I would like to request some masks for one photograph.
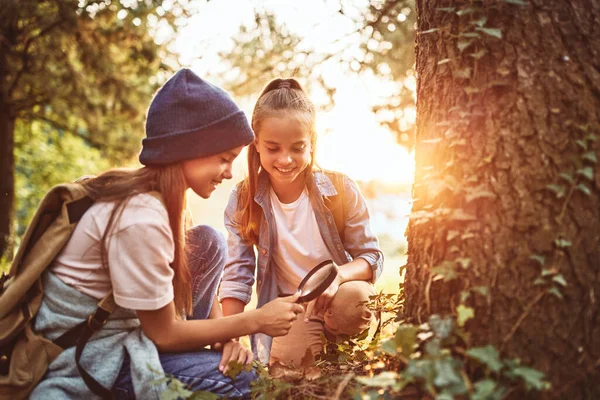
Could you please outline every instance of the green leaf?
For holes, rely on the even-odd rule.
[[[467,15],[475,11],[474,10],[472,7],[468,7],[463,9],[462,9],[456,12],[457,15],[460,16]]]
[[[491,345],[488,345],[484,347],[478,347],[469,349],[466,354],[471,357],[486,365],[491,371],[496,372],[500,371],[502,369],[503,365],[499,357],[499,353],[495,347]]]
[[[416,341],[416,339],[418,328],[412,325],[400,325],[397,330],[395,335],[395,339],[396,349],[400,349],[402,355],[406,357],[410,357],[413,352]]]
[[[526,6],[529,4],[521,0],[504,0],[505,2],[505,3],[522,6]]]
[[[556,239],[555,242],[555,244],[557,247],[562,249],[570,247],[572,244],[571,242],[565,239]]]
[[[564,287],[568,286],[567,285],[567,282],[562,274],[558,274],[553,277],[552,280],[557,283]]]
[[[588,166],[578,170],[576,174],[581,175],[591,181],[594,179],[594,172],[593,168]]]
[[[593,163],[597,163],[597,157],[595,152],[587,152],[582,155],[582,159],[589,161]]]
[[[459,258],[455,260],[463,269],[467,269],[470,265],[471,263],[471,259],[469,258]]]
[[[579,140],[575,140],[575,143],[584,150],[587,150],[587,147],[588,145],[586,141],[578,139]]]
[[[457,367],[461,364],[453,362],[454,360],[451,358],[445,358],[440,360],[436,360],[434,363],[434,368],[436,375],[433,382],[436,387],[441,388],[463,383],[462,378]]]
[[[539,286],[537,285],[543,285],[547,284],[547,280],[543,278],[539,277],[534,280],[533,285]]]
[[[481,58],[487,54],[487,50],[482,48],[481,49],[474,53],[472,53],[469,55],[477,60],[481,59]]]
[[[475,383],[474,386],[475,391],[472,396],[470,400],[500,400],[504,394],[505,390],[502,386],[496,391],[497,383],[491,379],[485,379]]]
[[[553,184],[549,184],[545,187],[555,193],[556,198],[562,198],[565,194],[566,190],[564,186],[560,185]]]
[[[502,39],[502,33],[501,29],[494,28],[490,28],[478,27],[475,29],[478,31],[480,31],[490,36],[494,37],[498,39]]]
[[[464,306],[465,305],[461,304],[456,308],[457,314],[457,320],[459,327],[463,327],[467,321],[473,318],[475,314],[473,308]]]
[[[447,58],[442,60],[441,60],[437,62],[437,65],[442,65],[447,63],[451,61],[453,59]]]
[[[471,290],[478,293],[484,297],[488,295],[488,287],[486,286],[475,286],[477,287],[473,287]]]
[[[453,12],[455,11],[455,7],[441,7],[436,9],[439,11],[444,12]]]
[[[485,25],[487,21],[487,16],[483,15],[480,19],[476,20],[470,22],[470,24],[476,25],[480,27],[486,26]]]
[[[367,386],[385,388],[389,387],[395,384],[398,378],[398,374],[393,371],[385,371],[381,373],[372,377],[355,377],[356,380],[363,385]]]
[[[428,30],[422,31],[420,33],[421,35],[436,32],[440,29],[438,28],[433,28]]]
[[[569,183],[573,183],[574,181],[572,174],[570,173],[561,172],[560,174],[559,172],[559,177],[561,178]]]
[[[459,232],[454,230],[449,230],[451,231],[448,231],[446,238],[447,241],[450,241],[457,237],[460,233]]]
[[[460,292],[460,303],[465,303],[469,298],[471,293],[468,291],[465,290]]]
[[[452,332],[453,324],[452,318],[448,317],[449,318],[442,318],[438,315],[434,314],[429,318],[428,322],[432,330],[440,339],[444,339],[450,336]]]
[[[537,262],[542,266],[545,264],[545,257],[541,255],[535,254],[534,254],[529,257],[529,258]]]
[[[548,290],[548,294],[549,293],[557,297],[562,300],[563,298],[563,296],[559,289],[557,287],[553,286]]]
[[[428,341],[425,345],[425,353],[433,357],[437,357],[440,356],[441,352],[441,339],[439,338],[433,338],[432,340]]]
[[[211,392],[205,391],[197,391],[193,393],[191,397],[189,397],[189,400],[216,400],[221,398],[222,397]]]
[[[520,366],[515,368],[511,371],[516,377],[521,377],[525,384],[526,389],[529,390],[532,388],[539,391],[549,389],[550,384],[544,380],[545,375],[541,372],[537,370],[528,367]]]
[[[457,45],[457,47],[461,53],[467,48],[475,41],[471,39],[467,39],[465,40],[458,40]]]
[[[439,276],[443,278],[444,282],[447,282],[458,278],[458,274],[456,272],[454,268],[454,263],[447,261],[442,263],[442,264],[431,269],[431,273],[434,274],[434,279],[437,280],[436,276]]]
[[[392,355],[396,355],[397,353],[397,349],[396,342],[394,338],[388,340],[383,342],[381,345],[381,350],[386,353]]]
[[[592,195],[590,190],[585,184],[581,183],[576,186],[576,189],[582,192],[588,196]]]

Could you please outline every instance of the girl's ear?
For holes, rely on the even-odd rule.
[[[257,153],[260,153],[258,143],[258,138],[255,138],[252,144],[254,147]]]

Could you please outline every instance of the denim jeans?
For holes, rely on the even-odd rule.
[[[208,226],[201,225],[193,228],[188,231],[186,250],[192,279],[193,307],[193,315],[188,319],[207,319],[221,278],[227,252],[225,239],[220,233]],[[218,369],[221,356],[220,352],[204,350],[194,352],[178,353],[158,353],[165,373],[174,377],[186,385],[190,391],[206,391],[231,398],[248,398],[250,394],[249,383],[257,378],[255,372],[242,372],[233,380],[223,375]],[[130,372],[129,358],[127,355],[113,389],[116,399],[135,399]]]

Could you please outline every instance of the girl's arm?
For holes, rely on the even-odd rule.
[[[355,280],[367,280],[374,283],[381,273],[383,269],[383,254],[379,248],[378,240],[371,230],[370,225],[370,217],[366,202],[363,197],[354,181],[344,175],[343,177],[344,185],[344,208],[345,212],[344,245],[345,250],[351,255],[353,261],[347,264],[340,266],[340,273],[344,281]],[[370,275],[366,270],[366,268],[370,269]]]
[[[221,318],[224,316],[221,308],[219,305],[218,297],[215,294],[210,312],[208,318],[211,319]]]
[[[250,300],[255,279],[256,261],[253,244],[243,239],[241,233],[242,227],[238,217],[238,191],[236,186],[230,196],[228,205],[225,210],[224,220],[226,228],[228,232],[227,242],[228,246],[228,256],[219,290],[219,296],[222,300],[224,315],[231,315],[242,312],[245,306]]]
[[[296,319],[298,313],[302,311],[302,306],[295,303],[298,295],[275,299],[259,309],[252,310],[231,316],[216,319],[198,320],[183,320],[177,317],[173,301],[158,310],[136,310],[137,314],[144,332],[155,344],[160,352],[177,352],[198,350],[205,346],[218,342],[225,342],[236,337],[261,332],[271,336],[279,336],[287,334],[292,322]]]

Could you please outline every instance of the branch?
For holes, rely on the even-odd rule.
[[[28,52],[30,47],[34,41],[46,35],[65,21],[62,17],[60,19],[52,23],[41,30],[37,35],[29,37],[26,42],[23,49],[22,54],[22,67],[17,73],[7,93],[7,97],[11,98],[10,97],[17,86],[21,78],[26,71],[28,67],[28,60],[29,62]]]
[[[102,143],[95,141],[89,136],[78,133],[66,124],[62,123],[51,118],[40,114],[31,113],[26,115],[29,120],[40,120],[45,122],[51,126],[56,129],[62,130],[76,137],[79,137],[92,147],[101,151],[104,147]]]

